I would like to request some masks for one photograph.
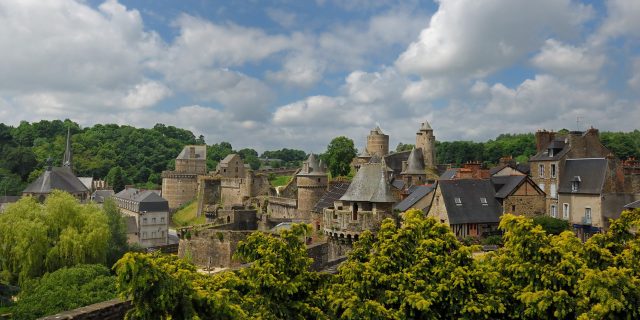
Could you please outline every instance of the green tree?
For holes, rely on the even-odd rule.
[[[33,319],[84,306],[116,298],[115,278],[104,265],[94,264],[92,265],[78,265],[73,267],[63,268],[53,272],[45,274],[42,278],[27,281],[19,294],[17,303],[11,310],[13,319]]]
[[[106,177],[106,181],[108,185],[112,187],[115,192],[117,193],[123,190],[125,187],[127,183],[127,179],[124,174],[121,167],[117,166],[110,170]]]
[[[563,232],[563,231],[570,230],[570,226],[568,221],[551,217],[552,216],[543,215],[537,216],[532,218],[535,225],[540,225],[547,234],[553,234],[557,235]]]
[[[344,136],[340,136],[333,139],[329,144],[326,151],[322,156],[322,157],[326,162],[329,169],[333,177],[348,175],[350,170],[350,164],[353,158],[357,155],[357,151],[352,140]]]
[[[20,283],[66,266],[72,266],[84,263],[106,263],[110,235],[107,216],[100,208],[94,205],[82,205],[72,196],[63,192],[55,191],[41,204],[31,197],[23,198],[6,209],[5,213],[0,215],[0,277],[11,283]]]
[[[416,146],[413,144],[404,144],[401,142],[399,142],[395,150],[395,152],[409,151],[413,149]]]
[[[112,265],[128,251],[129,247],[127,242],[126,227],[124,218],[121,214],[113,199],[109,198],[103,204],[102,208],[107,217],[110,235],[107,252],[107,265]]]

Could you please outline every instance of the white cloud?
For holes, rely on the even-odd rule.
[[[639,37],[638,30],[640,30],[640,1],[634,0],[609,0],[607,3],[607,17],[593,37],[592,40],[595,45],[601,45],[610,39],[622,36]]]
[[[295,86],[304,88],[308,88],[319,82],[322,78],[326,69],[326,63],[314,57],[312,53],[304,52],[306,53],[296,53],[292,54],[286,58],[283,64],[282,70],[275,72],[270,71],[266,73],[267,78],[275,81],[283,83],[289,86]]]
[[[295,13],[276,8],[268,8],[264,11],[266,11],[268,17],[273,21],[285,28],[289,28],[295,25],[297,21],[297,16]]]
[[[640,91],[640,57],[638,58],[633,59],[633,66],[632,71],[633,73],[631,77],[628,81],[628,85],[632,88],[636,90]]]
[[[405,52],[401,54],[396,63],[400,70],[409,74],[416,74],[426,77],[440,76],[455,77],[482,77],[511,64],[536,47],[544,40],[544,34],[552,33],[562,37],[568,37],[576,34],[582,22],[590,16],[590,10],[582,5],[577,5],[568,0],[542,0],[538,1],[516,0],[477,1],[471,0],[440,0],[438,11],[434,14],[428,27],[421,32],[419,39],[411,44]]]
[[[565,44],[553,39],[548,39],[542,48],[540,53],[533,57],[531,61],[536,67],[559,76],[563,76],[572,77],[574,81],[584,81],[586,82],[595,80],[600,70],[606,62],[605,55],[594,53],[586,47],[578,47]]]
[[[171,95],[171,90],[163,84],[156,81],[148,81],[135,85],[123,99],[123,106],[134,109],[140,109],[155,105],[158,102]]]

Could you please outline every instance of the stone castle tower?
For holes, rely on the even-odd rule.
[[[415,147],[421,149],[423,154],[424,164],[426,168],[431,168],[435,167],[436,163],[435,144],[435,137],[433,133],[433,130],[430,125],[426,120],[421,126],[419,130],[416,134],[416,142]]]
[[[170,209],[176,209],[181,205],[195,198],[197,193],[198,185],[198,175],[202,175],[206,173],[206,146],[202,145],[187,145],[182,151],[175,160],[175,171],[164,171],[162,174],[162,196],[168,201]]]
[[[379,126],[371,131],[367,138],[367,143],[366,150],[369,156],[377,155],[381,157],[386,156],[389,152],[389,136],[383,133]]]
[[[302,213],[311,213],[311,212],[326,190],[328,185],[328,175],[326,171],[326,167],[321,160],[319,162],[313,152],[303,164],[303,167],[296,176],[298,210]]]

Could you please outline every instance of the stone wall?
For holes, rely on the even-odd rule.
[[[60,320],[64,319],[85,320],[119,320],[124,319],[126,313],[131,307],[130,301],[123,301],[119,299],[114,299],[67,311],[50,316],[40,318],[40,320]]]
[[[299,174],[296,178],[297,182],[297,190],[298,210],[304,213],[309,213],[311,212],[326,190],[328,185],[328,175],[303,175]]]
[[[295,219],[300,218],[297,212],[297,201],[296,199],[277,197],[269,197],[268,200],[267,213],[270,219]]]
[[[205,176],[198,176],[198,210],[197,215],[205,214],[210,211],[215,210],[214,206],[221,204],[221,181],[219,177]]]
[[[343,238],[333,237],[328,237],[328,259],[333,260],[347,255],[352,249],[353,243]]]
[[[208,229],[204,230],[194,230],[191,235],[190,239],[184,238],[179,241],[178,257],[187,257],[196,265],[200,267],[207,267],[207,266],[224,268],[240,266],[240,262],[233,259],[233,255],[235,252],[239,241],[242,241],[254,231],[239,231],[225,230]]]
[[[510,213],[520,215],[524,215],[528,217],[546,214],[546,200],[544,196],[539,196],[531,195],[527,196],[523,195],[513,195],[506,198],[503,203],[503,207],[504,213]]]
[[[307,245],[307,253],[308,257],[312,258],[313,262],[309,269],[315,271],[319,271],[325,266],[326,266],[329,260],[329,243],[325,242],[318,243]]]
[[[170,209],[176,209],[181,205],[195,198],[198,190],[198,180],[196,174],[182,173],[178,173],[171,171],[164,171],[162,174],[162,197],[166,199],[168,202]]]

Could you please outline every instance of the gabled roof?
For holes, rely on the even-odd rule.
[[[234,153],[228,155],[223,159],[221,160],[219,164],[221,165],[225,165],[225,166],[229,164],[229,162],[233,161],[235,157],[238,157],[239,159],[239,155]]]
[[[83,184],[87,189],[91,190],[93,186],[93,177],[78,177],[78,178]]]
[[[139,212],[150,211],[168,211],[168,201],[161,197],[156,190],[141,190],[134,188],[129,188],[121,191],[113,196],[113,197],[126,200],[130,200],[139,204],[138,210]]]
[[[565,162],[565,166],[561,174],[558,193],[589,194],[600,194],[603,189],[608,165],[606,158],[582,158],[580,159],[567,159]],[[580,181],[578,187],[578,191],[572,191],[572,181]]]
[[[425,169],[424,162],[422,154],[421,149],[413,148],[410,153],[407,162],[407,166],[405,170],[401,172],[401,174],[414,175],[419,174],[426,175]]]
[[[502,207],[495,197],[495,193],[494,188],[490,180],[470,179],[461,179],[457,180],[444,180],[438,181],[446,208],[450,224],[483,223],[498,223],[503,210]],[[460,204],[456,204],[456,198],[460,198]],[[486,200],[486,204],[481,203],[483,198]]]
[[[99,203],[103,203],[107,198],[111,197],[116,193],[112,190],[96,190],[92,195],[91,197],[94,202]]]
[[[187,159],[202,159],[206,160],[206,146],[204,145],[186,145],[176,159],[186,160]],[[191,153],[191,148],[194,148],[195,153],[192,157]]]
[[[68,192],[72,194],[82,193],[90,191],[85,186],[73,173],[70,167],[49,167],[33,182],[27,186],[23,193],[36,194],[48,194],[55,190],[60,190]]]
[[[521,175],[514,175],[512,176],[495,176],[491,177],[491,181],[494,185],[496,192],[496,197],[500,199],[504,199],[510,195],[526,180],[527,176]]]
[[[391,183],[392,186],[397,189],[403,189],[405,184],[403,180],[401,179],[394,179]]]
[[[332,183],[326,192],[322,196],[318,202],[315,205],[312,211],[318,213],[322,213],[325,208],[333,207],[335,201],[339,200],[343,196],[347,190],[351,182],[346,181],[342,182]]]
[[[359,201],[366,202],[389,203],[396,202],[390,191],[390,186],[386,178],[385,167],[383,163],[370,163],[368,164],[363,164],[354,177],[349,187],[345,193],[340,199],[344,201]]]
[[[399,203],[394,206],[394,210],[399,210],[403,212],[413,207],[416,203],[422,199],[432,191],[434,190],[434,185],[421,185],[416,187],[412,193],[406,198]],[[418,209],[425,209],[423,208],[415,208]]]

